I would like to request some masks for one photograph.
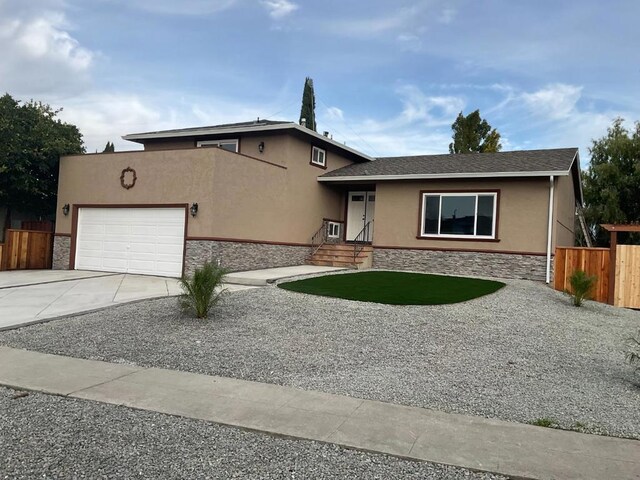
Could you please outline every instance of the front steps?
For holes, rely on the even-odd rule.
[[[340,267],[362,269],[371,268],[372,260],[373,248],[368,245],[363,247],[354,260],[354,245],[344,244],[327,244],[322,245],[308,260],[308,263],[312,265]]]

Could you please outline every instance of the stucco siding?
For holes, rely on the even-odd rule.
[[[187,236],[224,238],[294,243],[308,243],[312,234],[320,225],[323,217],[334,218],[341,215],[342,196],[316,180],[322,170],[309,164],[311,146],[291,137],[271,137],[265,150],[272,149],[270,159],[275,165],[215,148],[201,148],[132,152],[64,157],[61,162],[58,202],[58,213],[64,204],[128,205],[198,203],[199,207],[198,215],[188,220]],[[130,166],[136,171],[137,179],[135,186],[127,190],[120,185],[121,170]],[[56,233],[72,233],[72,215],[58,215]],[[329,168],[338,168],[350,162],[335,155],[328,155]]]
[[[484,180],[394,182],[379,182],[376,187],[375,232],[373,242],[374,247],[397,247],[412,248],[455,249],[527,253],[542,253],[546,252],[549,187],[548,179],[508,179],[502,180],[488,179]],[[420,191],[481,191],[486,189],[499,191],[499,200],[497,216],[497,241],[485,241],[418,238],[421,202]]]
[[[573,179],[568,176],[564,177],[558,177],[556,181],[555,202],[555,217],[553,239],[553,247],[560,246],[574,246],[575,242],[575,213],[576,203]]]

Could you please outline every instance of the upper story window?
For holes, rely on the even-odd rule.
[[[219,147],[225,150],[233,152],[238,153],[238,143],[239,145],[238,139],[227,139],[223,140],[215,140],[197,141],[197,147]]]
[[[313,146],[311,154],[311,164],[322,167],[326,167],[326,150]]]
[[[421,218],[421,237],[428,237],[484,239],[496,239],[496,224],[497,192],[479,193],[468,193],[422,193]]]

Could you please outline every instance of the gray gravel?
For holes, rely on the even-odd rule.
[[[472,472],[461,468],[403,460],[397,458],[345,449],[333,445],[287,439],[220,426],[205,422],[87,401],[31,393],[26,397],[14,399],[15,391],[0,387],[0,444],[3,450],[0,465],[0,478],[22,479],[33,478],[144,478],[163,479],[180,478],[305,479],[342,478],[403,479],[501,479],[506,477]]]
[[[591,302],[581,309],[571,306],[567,297],[536,282],[509,280],[506,287],[494,294],[456,305],[398,307],[305,295],[271,287],[229,294],[208,324],[182,317],[173,298],[133,304],[0,334],[0,344],[86,358],[168,368],[246,379],[397,403],[522,422],[549,417],[565,428],[573,428],[577,422],[588,432],[640,438],[640,379],[624,361],[623,343],[640,325],[640,313]]]

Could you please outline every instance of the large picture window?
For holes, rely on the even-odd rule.
[[[422,199],[421,236],[426,237],[461,238],[495,239],[496,223],[497,191],[488,193],[422,193]]]

